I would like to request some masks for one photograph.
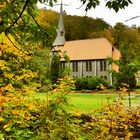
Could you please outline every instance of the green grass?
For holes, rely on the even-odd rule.
[[[102,105],[109,104],[116,100],[117,96],[117,94],[113,94],[109,95],[105,94],[85,94],[81,93],[83,94],[70,94],[69,97],[69,103],[72,104],[72,107],[68,108],[72,111],[80,111],[84,113],[85,112],[89,112],[95,109],[97,109],[101,107]]]
[[[102,106],[107,104],[111,104],[112,102],[117,101],[118,94],[97,94],[93,93],[95,94],[89,93],[91,94],[85,93],[71,93],[69,94],[68,95],[68,102],[70,105],[68,108],[69,111],[72,112],[78,111],[82,113],[84,113],[92,111],[96,109],[98,109]],[[131,97],[132,97],[131,100],[132,105],[140,104],[140,94],[132,94]],[[43,100],[47,99],[47,94],[43,93],[37,93],[35,96],[35,97]],[[127,95],[125,94],[124,102],[127,107],[129,104]],[[135,97],[136,96],[138,97]]]

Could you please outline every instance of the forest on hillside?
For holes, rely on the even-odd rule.
[[[64,23],[65,29],[66,35],[65,33],[66,39],[67,41],[72,40],[86,39],[91,38],[94,32],[98,32],[97,33],[109,28],[110,26],[110,25],[101,19],[97,18],[98,19],[94,19],[90,17],[84,16],[85,17],[78,16],[74,15],[76,16],[67,15],[65,12],[64,17]],[[58,23],[59,13],[56,12],[51,10],[41,9],[39,11],[38,19],[37,17],[39,24],[40,24],[45,27],[49,26],[49,27],[53,28],[57,28]],[[52,28],[52,32],[54,31]],[[55,32],[56,34],[56,29]]]

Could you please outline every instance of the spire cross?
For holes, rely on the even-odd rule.
[[[59,3],[54,5],[52,5],[54,4],[50,5],[46,3],[43,4],[50,7],[61,5],[68,6],[72,4],[63,4],[62,0],[61,1],[60,5]]]
[[[61,5],[62,7],[62,5],[67,6],[71,5],[69,4],[63,4],[63,1],[61,0],[61,3],[59,4],[59,3],[52,6],[56,6]]]

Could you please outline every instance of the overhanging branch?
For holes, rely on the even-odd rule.
[[[25,52],[15,45],[8,35],[6,31],[5,34],[6,36],[15,48],[24,53],[25,53]]]
[[[11,25],[4,31],[6,36],[15,48],[24,53],[25,53],[25,52],[15,45],[13,41],[12,41],[8,35],[10,29],[16,24],[17,24],[18,20],[20,19],[23,14],[23,13],[25,10],[27,6],[30,1],[31,0],[26,0],[26,1],[22,9],[22,10],[19,15]]]
[[[26,1],[22,9],[22,10],[19,15],[15,20],[5,31],[6,34],[11,28],[11,27],[15,25],[21,17],[27,6],[30,1],[31,0],[26,0]]]
[[[42,31],[42,28],[38,23],[32,14],[29,7],[28,6],[28,11],[30,15],[36,24],[39,28],[40,31]],[[48,34],[45,35],[48,37]]]

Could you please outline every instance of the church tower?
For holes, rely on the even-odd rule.
[[[64,46],[65,42],[65,33],[64,24],[63,13],[62,0],[61,2],[60,13],[59,18],[57,31],[57,35],[55,41],[54,41],[52,46],[55,47],[60,46]]]

